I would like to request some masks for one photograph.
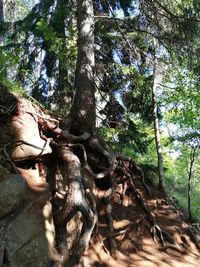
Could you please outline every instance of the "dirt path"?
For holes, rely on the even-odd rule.
[[[195,236],[191,231],[190,225],[183,221],[183,214],[165,200],[164,194],[163,194],[156,190],[153,190],[153,197],[147,197],[140,189],[140,192],[146,200],[148,204],[151,208],[158,224],[162,230],[165,230],[176,242],[176,244],[167,243],[166,247],[162,247],[159,240],[153,240],[150,232],[149,231],[150,226],[145,216],[145,212],[136,204],[134,199],[129,196],[125,196],[122,202],[119,196],[116,196],[113,200],[113,218],[114,228],[116,233],[128,227],[128,229],[125,233],[115,237],[115,248],[112,257],[107,250],[108,246],[107,238],[108,234],[107,224],[103,219],[104,211],[103,207],[100,213],[103,216],[99,218],[99,230],[100,236],[103,242],[100,242],[98,238],[93,243],[87,251],[84,256],[83,262],[85,267],[93,266],[98,267],[161,267],[200,267],[200,252],[197,244],[194,243]]]

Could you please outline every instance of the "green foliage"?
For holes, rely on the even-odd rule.
[[[189,127],[193,129],[200,129],[200,117],[199,113],[200,103],[200,97],[199,93],[200,87],[199,78],[193,73],[183,69],[183,72],[174,71],[174,73],[169,73],[170,77],[174,77],[172,81],[169,76],[166,81],[174,85],[172,86],[176,89],[172,90],[165,91],[166,99],[167,103],[170,107],[168,111],[167,118],[168,122],[172,122],[179,125],[183,128],[185,127]],[[173,74],[173,76],[170,75]]]
[[[60,59],[61,56],[62,60],[65,55],[66,57],[66,51],[61,51],[61,50],[63,46],[63,38],[59,38],[58,34],[56,32],[52,26],[49,26],[47,19],[43,18],[37,22],[36,25],[36,30],[39,32],[37,33],[43,35],[44,41],[50,43],[49,50],[50,52],[54,52],[57,58]],[[60,50],[60,54],[59,52]]]
[[[98,129],[100,132],[111,146],[121,153],[122,153],[134,158],[138,158],[140,154],[141,155],[145,156],[143,155],[148,152],[148,147],[152,142],[153,139],[152,132],[151,128],[144,124],[142,120],[136,119],[129,117],[126,120],[126,124],[122,123],[122,125],[116,128],[110,128],[106,126],[103,126]]]
[[[33,3],[32,2],[34,1],[26,0],[4,0],[4,15],[5,21],[9,21],[12,22],[14,21],[23,19],[30,11],[32,7]]]
[[[188,206],[187,200],[188,180],[190,160],[190,148],[186,144],[184,145],[180,143],[176,148],[177,153],[172,153],[177,156],[174,158],[168,156],[168,162],[167,164],[165,155],[165,162],[166,172],[165,170],[166,186],[167,192],[170,192],[170,195],[175,198],[179,207],[183,208],[187,214],[187,204]],[[200,196],[199,192],[200,188],[200,183],[199,179],[200,171],[199,159],[199,155],[200,157],[199,150],[195,158],[195,162],[192,174],[191,189],[191,206],[192,216],[196,221],[200,221],[200,212],[198,204],[200,200]]]

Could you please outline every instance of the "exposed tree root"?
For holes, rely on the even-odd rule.
[[[200,240],[198,235],[197,237],[197,234],[193,231],[195,230],[190,227],[187,227],[187,230],[189,234],[191,239],[194,243],[198,250],[200,251]]]
[[[65,265],[66,266],[77,266],[83,253],[87,247],[89,243],[93,229],[96,223],[96,219],[95,215],[88,204],[87,199],[88,194],[90,198],[89,203],[91,200],[91,196],[88,192],[88,190],[86,194],[84,184],[81,177],[81,165],[79,160],[77,156],[65,146],[62,147],[59,147],[58,154],[60,158],[67,166],[67,178],[68,190],[65,198],[65,202],[62,210],[54,214],[54,221],[57,229],[59,230],[60,226],[66,225],[74,216],[78,211],[81,213],[82,217],[83,224],[80,236],[76,243],[73,247],[70,256]],[[58,248],[62,244],[58,244]]]
[[[176,244],[175,240],[166,232],[162,230],[156,222],[156,220],[149,206],[145,200],[143,198],[139,192],[134,186],[132,182],[132,187],[135,193],[136,198],[139,203],[147,215],[147,218],[151,225],[150,230],[150,232],[155,243],[158,243],[157,238],[161,243],[164,248],[166,246],[166,242],[169,242],[173,244]]]
[[[100,179],[112,174],[115,169],[117,164],[116,157],[115,153],[109,148],[105,141],[98,136],[95,135],[90,139],[88,144],[90,151],[93,151],[93,154],[91,155],[90,156],[90,161],[92,160],[98,169],[102,168],[105,169],[103,172],[94,173],[90,167],[90,171],[94,178],[96,179]],[[95,160],[91,158],[93,156],[95,157],[94,151],[98,156],[98,153],[101,159],[103,155],[103,160],[100,162],[95,162]],[[96,158],[97,161],[99,161],[99,158]],[[103,162],[103,166],[102,164]],[[98,167],[97,165],[98,163]]]
[[[132,158],[126,157],[122,155],[118,154],[117,156],[118,164],[123,170],[124,171],[126,176],[133,177],[133,176],[138,174],[141,179],[141,181],[146,191],[149,195],[151,195],[151,191],[150,189],[145,182],[145,180],[144,175],[142,170],[136,163]]]

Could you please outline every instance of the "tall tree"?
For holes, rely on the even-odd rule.
[[[4,20],[4,10],[3,6],[4,6],[3,0],[0,0],[0,22],[1,24]],[[3,38],[0,34],[0,46],[2,44]]]
[[[92,133],[96,125],[96,114],[95,95],[94,72],[94,24],[93,5],[93,1],[87,0],[89,1],[78,1],[78,51],[77,66],[75,78],[75,90],[76,90],[74,99],[71,111],[71,117],[70,132],[77,134],[82,134],[86,131]]]
[[[91,134],[95,127],[95,108],[94,85],[94,77],[93,73],[94,61],[94,51],[93,18],[93,4],[91,0],[82,0],[78,2],[78,58],[75,84],[76,90],[75,96],[71,111],[70,126],[70,133],[77,135],[82,135],[83,141],[85,132],[87,131]],[[61,223],[65,222],[64,225],[79,211],[82,216],[83,224],[79,239],[79,240],[75,242],[70,258],[66,259],[66,266],[78,266],[81,257],[88,245],[91,237],[92,232],[96,222],[96,211],[87,205],[88,198],[93,200],[93,196],[88,192],[85,196],[84,187],[88,188],[85,183],[84,178],[81,174],[81,163],[78,157],[69,148],[64,147],[58,150],[59,156],[63,162],[67,164],[68,175],[66,183],[68,183],[68,195],[65,201],[65,204],[60,214],[54,218],[55,223],[57,226],[57,235],[63,235],[63,230],[60,234]],[[62,247],[61,254],[65,252]],[[58,244],[59,248],[63,244]],[[88,137],[86,134],[86,140]]]
[[[195,157],[196,147],[191,147],[190,156],[190,160],[188,172],[188,210],[189,218],[190,222],[192,218],[191,205],[191,183],[193,168],[194,163],[195,159]]]
[[[3,22],[4,21],[4,17],[3,6],[3,0],[1,0],[0,3],[0,22]]]
[[[163,159],[162,148],[161,144],[160,135],[160,131],[158,115],[157,97],[156,94],[157,83],[158,67],[158,63],[155,55],[154,54],[153,65],[153,75],[152,94],[152,99],[153,113],[154,131],[155,137],[156,149],[158,161],[158,169],[159,183],[159,187],[160,189],[164,189],[164,178]]]

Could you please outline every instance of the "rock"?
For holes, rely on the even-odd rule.
[[[4,258],[5,250],[5,235],[7,224],[5,219],[1,220],[0,221],[0,266],[2,266]]]
[[[6,176],[1,176],[0,183],[0,218],[14,211],[20,207],[22,205],[27,187],[23,177],[17,174],[7,174],[7,178]]]
[[[50,266],[49,264],[59,260],[54,245],[55,235],[54,226],[52,218],[52,212],[51,205],[49,201],[49,190],[47,184],[37,183],[33,178],[29,181],[31,179],[28,175],[22,176],[18,174],[12,174],[8,172],[4,172],[4,168],[0,166],[0,245],[0,266],[18,267],[33,266],[41,267]]]
[[[34,160],[34,158],[42,155],[51,154],[52,150],[50,146],[48,141],[43,140],[40,135],[40,131],[38,125],[38,120],[42,115],[38,113],[37,109],[33,105],[30,101],[24,99],[16,98],[14,95],[10,94],[11,99],[16,102],[15,112],[12,116],[8,116],[4,119],[0,117],[1,128],[0,135],[0,147],[5,149],[8,154],[12,160],[21,160],[29,158]],[[6,99],[2,99],[2,105],[6,105],[7,103]],[[47,114],[45,118],[49,119],[48,118]],[[5,148],[5,143],[7,146]]]
[[[43,267],[48,266],[52,259],[56,257],[54,245],[54,227],[53,222],[51,216],[51,206],[48,201],[44,206],[37,209],[35,204],[27,206],[20,214],[11,220],[11,221],[8,225],[5,236],[5,245],[7,253],[8,262],[10,267]]]
[[[11,174],[9,170],[1,165],[0,166],[0,182],[7,179]],[[0,158],[1,160],[1,156]]]

